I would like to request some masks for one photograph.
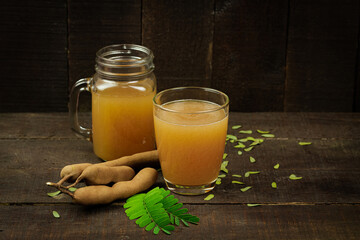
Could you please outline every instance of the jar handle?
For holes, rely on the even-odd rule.
[[[92,141],[92,130],[84,127],[79,124],[78,117],[79,101],[79,97],[81,92],[86,91],[91,92],[92,80],[94,79],[90,78],[84,78],[79,80],[73,85],[73,86],[70,92],[69,110],[70,124],[72,129],[79,134],[86,138],[87,140]]]

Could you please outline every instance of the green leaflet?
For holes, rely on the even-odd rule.
[[[254,204],[248,203],[247,206],[250,207],[256,207],[262,205],[260,204]]]
[[[270,133],[270,131],[256,130],[258,133],[265,134]]]
[[[255,158],[250,156],[250,158],[249,159],[251,163],[255,163],[256,162]]]
[[[277,188],[277,186],[276,182],[272,182],[271,184],[272,188]]]
[[[278,169],[280,165],[279,164],[275,164],[277,165],[274,165],[274,169]]]
[[[245,192],[252,188],[252,186],[249,186],[239,189],[243,192]]]
[[[245,148],[244,151],[248,152],[252,150],[254,147],[255,146],[250,146],[252,147]]]
[[[238,144],[233,147],[236,148],[245,148],[245,145],[243,143],[239,142],[238,143]]]
[[[216,182],[215,183],[216,185],[220,185],[222,180],[220,179],[222,178],[217,178]]]
[[[252,134],[252,130],[243,130],[239,131],[239,133],[248,134]]]
[[[229,161],[223,161],[221,165],[221,169],[220,170],[226,173],[228,173],[227,164],[228,166]]]
[[[237,153],[238,155],[242,155],[243,153],[243,152],[239,150]]]
[[[226,135],[226,140],[230,140],[237,141],[237,137],[233,135],[229,134]]]
[[[248,177],[252,174],[257,174],[261,172],[259,171],[249,171],[245,173],[244,176],[247,177]]]
[[[243,176],[236,174],[234,174],[231,176],[241,178]]]
[[[223,160],[226,159],[226,158],[228,155],[229,154],[225,153],[223,155]]]
[[[188,214],[188,209],[183,208],[183,204],[178,202],[178,200],[172,195],[170,195],[170,191],[157,187],[146,193],[137,194],[127,199],[126,203],[124,205],[126,215],[128,216],[130,220],[137,219],[135,222],[139,227],[144,228],[147,232],[152,230],[155,235],[162,231],[167,234],[170,234],[175,229],[174,225],[179,226],[181,220],[185,226],[189,226],[189,223],[197,224],[199,221],[198,217]]]
[[[220,174],[219,173],[218,178],[222,178],[226,177],[226,174]]]
[[[260,136],[262,136],[266,138],[272,138],[276,136],[273,134],[263,134]]]
[[[237,184],[245,184],[243,182],[237,181],[233,180],[235,181],[232,181],[232,183]]]
[[[60,214],[56,211],[52,211],[53,216],[56,218],[60,218]]]
[[[241,128],[243,126],[239,125],[236,125],[232,126],[232,129],[236,130],[237,129]]]
[[[289,177],[290,180],[298,180],[303,178],[301,177],[299,177],[294,174],[291,174]]]
[[[47,193],[48,196],[53,197],[58,195],[62,192],[61,191],[57,191],[55,192]]]
[[[311,142],[299,142],[298,144],[302,146],[310,145],[313,143]]]
[[[210,194],[203,199],[206,201],[208,201],[212,199],[213,197],[214,199],[214,194]]]

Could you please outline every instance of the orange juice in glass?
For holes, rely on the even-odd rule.
[[[154,99],[154,120],[156,141],[160,160],[161,167],[164,179],[169,189],[177,193],[187,195],[195,195],[205,193],[213,189],[219,173],[225,146],[225,142],[228,123],[228,98],[224,93],[210,88],[190,87],[184,87],[165,90],[157,94]]]
[[[119,44],[107,46],[101,49],[96,53],[96,73],[91,77],[78,80],[72,88],[70,96],[69,108],[71,124],[72,128],[78,133],[93,141],[93,148],[96,155],[104,160],[112,160],[124,156],[155,149],[155,143],[153,117],[153,109],[152,100],[156,91],[156,79],[154,73],[153,55],[150,49],[143,46],[131,44]],[[78,121],[78,110],[79,96],[82,91],[87,91],[91,92],[92,98],[92,128],[90,129],[81,126]]]

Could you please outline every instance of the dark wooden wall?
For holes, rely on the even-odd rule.
[[[172,0],[61,0],[3,1],[0,8],[1,48],[0,112],[38,111],[67,111],[69,89],[76,80],[93,75],[95,53],[100,47],[117,43],[130,43],[143,44],[154,51],[159,90],[171,87],[190,85],[214,87],[225,92],[231,97],[231,111],[328,111],[343,112],[360,111],[360,57],[359,44],[360,0]]]

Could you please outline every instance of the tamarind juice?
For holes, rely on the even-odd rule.
[[[136,153],[155,149],[155,145],[153,119],[152,100],[155,94],[155,89],[137,86],[133,87],[127,86],[123,88],[118,84],[114,87],[108,86],[103,88],[99,88],[92,92],[92,131],[93,145],[95,154],[104,160],[111,160]]]
[[[154,112],[154,119],[156,138],[162,172],[166,183],[170,189],[181,194],[200,194],[209,191],[213,188],[219,173],[225,146],[228,122],[228,113],[218,105],[209,101],[195,100],[187,99],[189,100],[172,101],[161,105],[166,110],[162,110]],[[213,111],[211,109],[219,109]]]

